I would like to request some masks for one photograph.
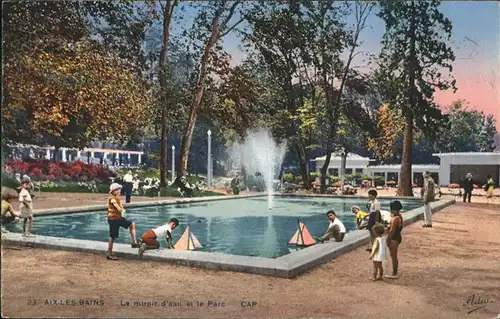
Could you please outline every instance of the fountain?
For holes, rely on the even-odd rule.
[[[234,162],[239,161],[246,170],[248,174],[255,176],[257,172],[262,175],[265,182],[265,187],[268,197],[268,208],[272,210],[274,185],[274,179],[278,177],[285,154],[286,150],[286,142],[278,144],[274,141],[269,131],[263,128],[250,132],[242,144],[235,143],[230,151]]]

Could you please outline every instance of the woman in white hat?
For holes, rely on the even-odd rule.
[[[108,250],[107,259],[114,260],[118,259],[112,252],[113,248],[114,240],[119,237],[119,231],[120,227],[131,230],[130,231],[132,242],[132,248],[138,248],[139,246],[136,240],[136,235],[135,224],[131,221],[124,218],[125,210],[122,204],[120,196],[120,192],[122,188],[121,184],[115,183],[110,184],[110,196],[108,199],[108,206],[107,213],[109,228],[109,233],[110,235],[108,243]]]

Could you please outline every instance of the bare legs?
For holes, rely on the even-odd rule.
[[[30,235],[31,235],[31,231],[33,224],[33,220],[35,219],[31,216],[29,217],[24,218],[23,226],[24,234],[25,236]]]
[[[377,261],[373,261],[373,274],[371,278],[370,279],[374,281],[377,280],[382,280],[383,274],[383,269],[382,262]]]
[[[132,244],[135,245],[137,244],[136,236],[136,232],[135,225],[133,222],[130,226],[130,229],[129,229],[132,241]]]
[[[398,253],[399,242],[392,240],[389,243],[389,249],[391,257],[392,263],[392,276],[388,276],[388,278],[396,278],[398,275],[398,265],[399,265],[397,253]]]
[[[113,246],[114,242],[114,240],[111,236],[108,241],[108,253],[107,258],[110,259],[116,259],[116,257],[112,255]]]

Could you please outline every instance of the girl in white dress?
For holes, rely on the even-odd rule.
[[[369,278],[374,281],[377,280],[382,280],[383,276],[383,269],[382,262],[386,261],[387,257],[387,253],[386,240],[382,237],[385,230],[383,224],[375,224],[372,230],[376,237],[373,243],[370,259],[373,261],[373,276]]]

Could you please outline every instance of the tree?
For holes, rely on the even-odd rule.
[[[195,29],[207,28],[209,31],[209,36],[204,43],[203,53],[200,59],[199,66],[199,71],[197,75],[196,85],[194,97],[190,108],[189,115],[182,140],[181,150],[178,171],[178,176],[184,176],[187,169],[187,163],[192,140],[193,133],[203,96],[205,87],[205,83],[211,58],[213,57],[212,52],[217,43],[226,35],[232,31],[236,26],[242,22],[242,18],[233,24],[229,24],[237,9],[241,5],[242,1],[234,1],[229,7],[227,1],[212,1],[205,10],[202,9],[194,26]],[[198,38],[203,37],[203,35],[198,34]]]
[[[29,127],[30,141],[39,144],[49,143],[57,147],[72,147],[83,148],[91,141],[97,138],[110,138],[123,142],[129,138],[131,132],[139,132],[146,121],[143,110],[148,104],[148,93],[132,71],[127,69],[119,59],[106,53],[99,44],[86,41],[69,43],[63,41],[51,44],[51,50],[47,52],[38,49],[30,55],[22,54],[5,64],[5,84],[9,97],[3,109],[3,116],[10,135],[15,136],[16,132],[24,132]],[[116,111],[120,109],[126,110],[126,112]],[[19,117],[24,121],[18,122]],[[128,114],[135,114],[131,118]]]
[[[408,196],[412,194],[412,178],[411,173],[413,133],[415,124],[423,130],[428,136],[432,136],[434,127],[443,125],[446,119],[434,103],[433,96],[436,89],[444,90],[454,88],[455,80],[450,81],[443,78],[441,69],[452,71],[451,63],[455,58],[452,50],[446,43],[451,37],[452,22],[439,11],[440,1],[407,1],[403,2],[381,1],[378,16],[384,20],[386,29],[382,42],[383,46],[380,56],[380,74],[387,84],[384,96],[386,102],[402,110],[405,121],[404,143],[398,192],[399,196]]]
[[[300,71],[307,70],[310,65],[310,42],[314,37],[314,27],[306,19],[301,12],[302,7],[300,3],[291,1],[281,3],[260,1],[256,4],[246,17],[252,31],[245,34],[245,39],[256,51],[261,64],[265,65],[271,79],[272,86],[278,89],[273,96],[276,111],[270,123],[276,136],[288,139],[290,146],[296,154],[305,188],[310,188],[311,184],[309,174],[306,147],[308,137],[302,134],[300,119],[298,111],[308,97],[306,91],[314,92],[315,88],[314,82],[310,81],[314,86],[307,88],[304,83],[305,73]],[[311,6],[315,3],[307,1]]]
[[[167,184],[167,172],[168,168],[167,164],[167,124],[168,100],[168,68],[167,55],[170,38],[170,32],[173,14],[175,8],[179,1],[167,0],[166,5],[162,6],[163,22],[163,30],[162,44],[159,62],[159,76],[161,92],[160,94],[163,98],[163,106],[161,112],[161,129],[160,164],[160,186],[165,187]]]
[[[4,69],[5,73],[3,109],[7,120],[3,124],[3,137],[15,142],[42,144],[49,143],[55,146],[82,147],[95,138],[110,138],[123,141],[140,135],[144,124],[142,112],[132,120],[124,117],[125,111],[115,116],[116,121],[110,121],[109,117],[117,108],[131,107],[126,111],[136,112],[148,106],[148,92],[132,59],[132,55],[126,55],[123,50],[114,49],[113,41],[105,41],[105,22],[119,22],[123,32],[137,29],[126,14],[132,5],[131,1],[111,2],[30,2],[20,1],[5,3],[3,7],[4,33]],[[130,37],[116,35],[113,39],[128,42],[141,35],[138,30]],[[99,41],[91,40],[91,35],[97,33],[102,36]]]
[[[493,116],[487,116],[483,113],[475,110],[470,110],[464,107],[464,101],[457,101],[448,107],[447,112],[449,116],[449,127],[444,134],[440,136],[438,143],[439,148],[441,152],[480,152],[489,151],[488,146],[490,141],[496,132],[495,123]]]
[[[368,138],[367,144],[368,150],[373,151],[378,159],[387,160],[393,156],[397,139],[398,137],[403,131],[404,126],[402,118],[398,115],[398,110],[391,109],[386,103],[378,108],[376,114],[377,124],[377,128],[380,134],[374,138]]]
[[[355,83],[356,82],[352,76],[351,67],[354,58],[357,54],[357,49],[360,45],[360,37],[361,33],[366,27],[366,22],[373,8],[373,4],[369,2],[363,3],[354,3],[355,21],[355,25],[353,29],[350,33],[346,34],[346,43],[339,48],[347,47],[348,51],[348,56],[345,63],[338,61],[325,59],[328,55],[326,46],[322,46],[320,51],[323,62],[328,67],[322,66],[322,82],[325,90],[326,104],[326,118],[328,122],[326,145],[326,156],[324,164],[321,170],[321,185],[320,190],[323,194],[326,189],[326,185],[325,180],[332,153],[335,149],[335,139],[337,138],[338,124],[339,119],[344,115],[350,120],[355,120],[358,114],[363,114],[360,108],[350,109],[346,108],[347,103],[343,103],[344,95],[344,91],[349,82]],[[337,91],[333,87],[333,78],[340,79],[340,85]],[[344,156],[344,164],[345,166],[346,147],[342,147]],[[324,38],[320,43],[328,42],[332,41],[332,39]],[[334,36],[338,34],[338,31],[331,34]],[[336,64],[341,66],[331,68]]]

